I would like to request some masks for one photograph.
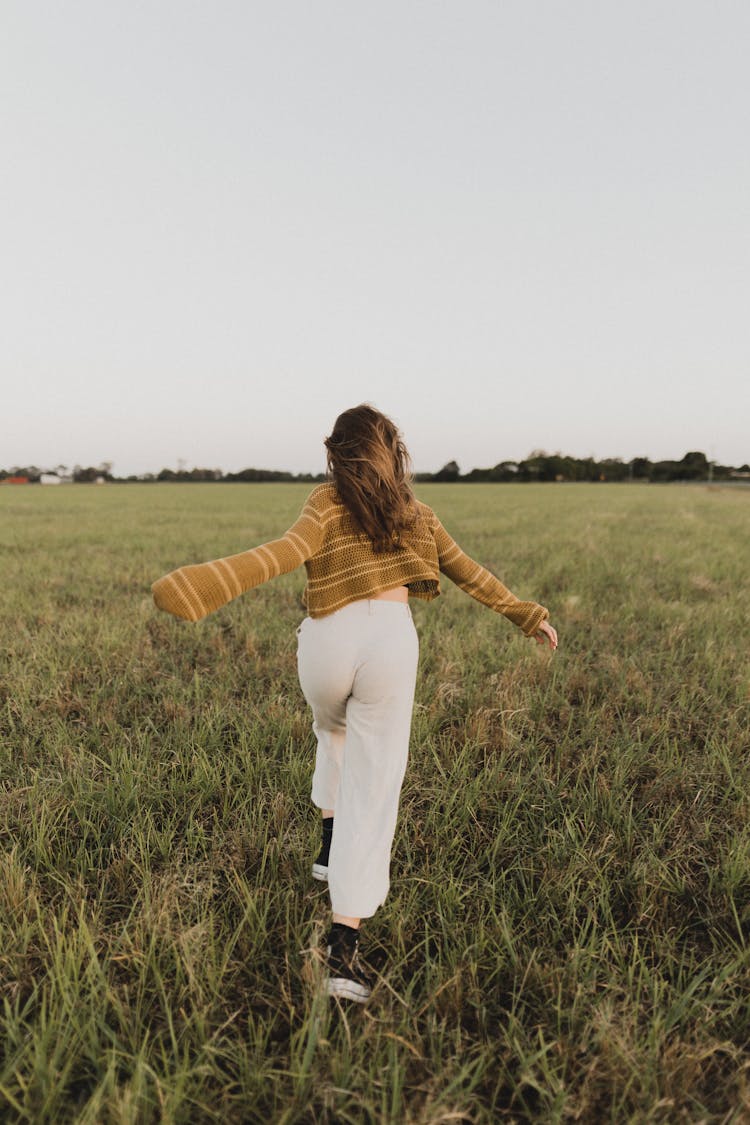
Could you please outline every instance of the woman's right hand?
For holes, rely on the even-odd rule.
[[[533,634],[535,640],[540,644],[548,643],[553,651],[557,648],[558,642],[557,631],[546,620],[541,622],[536,633]]]

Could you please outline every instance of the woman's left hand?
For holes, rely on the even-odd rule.
[[[541,644],[548,643],[553,651],[557,648],[558,642],[557,631],[546,620],[540,623],[538,630],[533,636],[537,643]]]

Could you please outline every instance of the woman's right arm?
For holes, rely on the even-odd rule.
[[[152,586],[153,597],[158,608],[184,620],[197,622],[248,590],[281,574],[291,572],[314,555],[322,544],[323,532],[318,512],[308,499],[298,519],[283,537],[234,555],[200,564],[182,566],[159,579]]]

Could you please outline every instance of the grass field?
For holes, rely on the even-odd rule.
[[[382,978],[366,1007],[319,998],[319,952],[329,917],[326,887],[310,879],[320,820],[309,799],[314,750],[309,716],[295,676],[302,570],[252,591],[195,627],[157,613],[150,600],[150,582],[171,568],[239,551],[285,531],[309,489],[293,484],[0,488],[2,679],[0,683],[0,980],[2,1039],[0,1118],[4,1122],[750,1122],[750,693],[748,595],[750,492],[701,487],[433,485],[418,489],[466,551],[495,571],[516,594],[547,604],[561,640],[557,654],[544,650],[444,580],[442,598],[412,608],[421,642],[421,670],[387,903],[363,925],[363,947]]]

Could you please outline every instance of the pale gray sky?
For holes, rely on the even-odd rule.
[[[0,33],[0,295],[2,302],[0,465],[114,462],[117,475],[187,465],[322,470],[322,439],[339,411],[366,399],[398,420],[419,470],[434,470],[455,457],[464,471],[545,448],[575,455],[677,457],[694,448],[732,465],[750,460],[750,6],[746,0],[376,0],[147,0],[4,0]]]

